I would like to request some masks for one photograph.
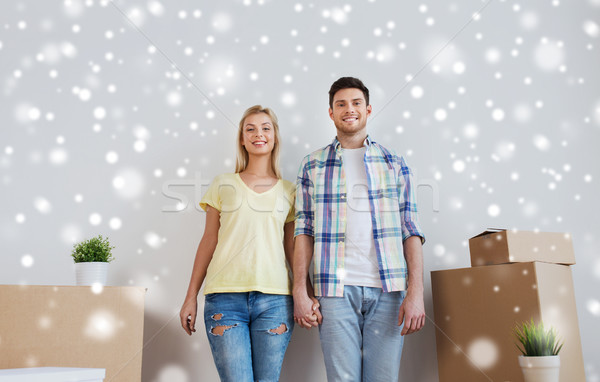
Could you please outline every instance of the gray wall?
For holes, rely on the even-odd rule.
[[[433,381],[437,376],[429,271],[469,266],[467,239],[489,226],[572,232],[578,264],[573,267],[578,310],[588,381],[600,381],[599,342],[594,330],[600,322],[600,272],[598,202],[600,113],[600,65],[600,0],[516,2],[463,0],[431,3],[367,1],[341,3],[332,1],[299,2],[247,0],[229,2],[50,0],[5,2],[0,5],[0,124],[0,170],[2,197],[0,208],[0,283],[73,284],[74,276],[69,254],[73,241],[104,233],[117,247],[109,281],[114,285],[138,285],[148,287],[143,372],[145,381],[217,380],[210,352],[203,332],[188,338],[180,328],[177,313],[185,293],[195,250],[204,227],[204,216],[193,203],[216,174],[233,171],[235,126],[244,109],[260,102],[278,112],[283,140],[282,166],[285,178],[293,180],[302,156],[330,142],[336,132],[327,114],[327,91],[331,82],[344,74],[362,78],[371,89],[374,114],[367,126],[373,138],[405,155],[419,182],[420,220],[429,240],[424,247],[428,322],[424,330],[406,339],[401,375],[408,381]],[[325,380],[317,331],[296,330],[284,364],[283,381]],[[178,213],[173,193],[185,196]]]

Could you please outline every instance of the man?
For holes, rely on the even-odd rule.
[[[413,333],[424,327],[424,318],[422,245],[424,238],[418,223],[412,174],[402,158],[374,141],[367,135],[366,124],[372,110],[369,100],[369,91],[358,78],[343,77],[333,83],[329,92],[329,113],[338,134],[331,144],[306,156],[301,165],[297,179],[294,265],[294,318],[301,327],[309,328],[318,325],[328,381],[397,381],[404,335]],[[313,286],[307,276],[311,260],[313,264]],[[321,307],[311,300],[312,287]]]

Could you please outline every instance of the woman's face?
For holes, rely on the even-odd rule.
[[[266,113],[258,113],[257,114],[253,114],[245,118],[243,126],[242,140],[242,144],[246,149],[250,155],[263,155],[270,154],[273,149],[275,142],[275,136],[271,119]]]

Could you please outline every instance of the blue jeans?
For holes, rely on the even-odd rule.
[[[284,295],[265,294],[258,292],[249,292],[245,293],[217,293],[205,295],[204,317],[206,330],[214,361],[220,377],[221,381],[241,382],[264,381],[278,381],[285,352],[289,343],[294,325],[292,296]]]
[[[397,381],[403,344],[402,327],[397,325],[399,310],[405,296],[405,292],[384,293],[381,288],[376,288],[357,286],[344,286],[344,297],[317,297],[321,306],[323,321],[319,328],[321,344],[324,357],[328,382],[340,381],[387,382]]]

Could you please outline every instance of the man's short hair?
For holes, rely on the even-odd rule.
[[[355,88],[361,90],[364,96],[367,105],[369,105],[369,91],[367,87],[363,83],[360,79],[352,77],[341,77],[332,84],[329,91],[329,104],[330,108],[333,108],[333,99],[335,94],[340,90],[350,88]]]

